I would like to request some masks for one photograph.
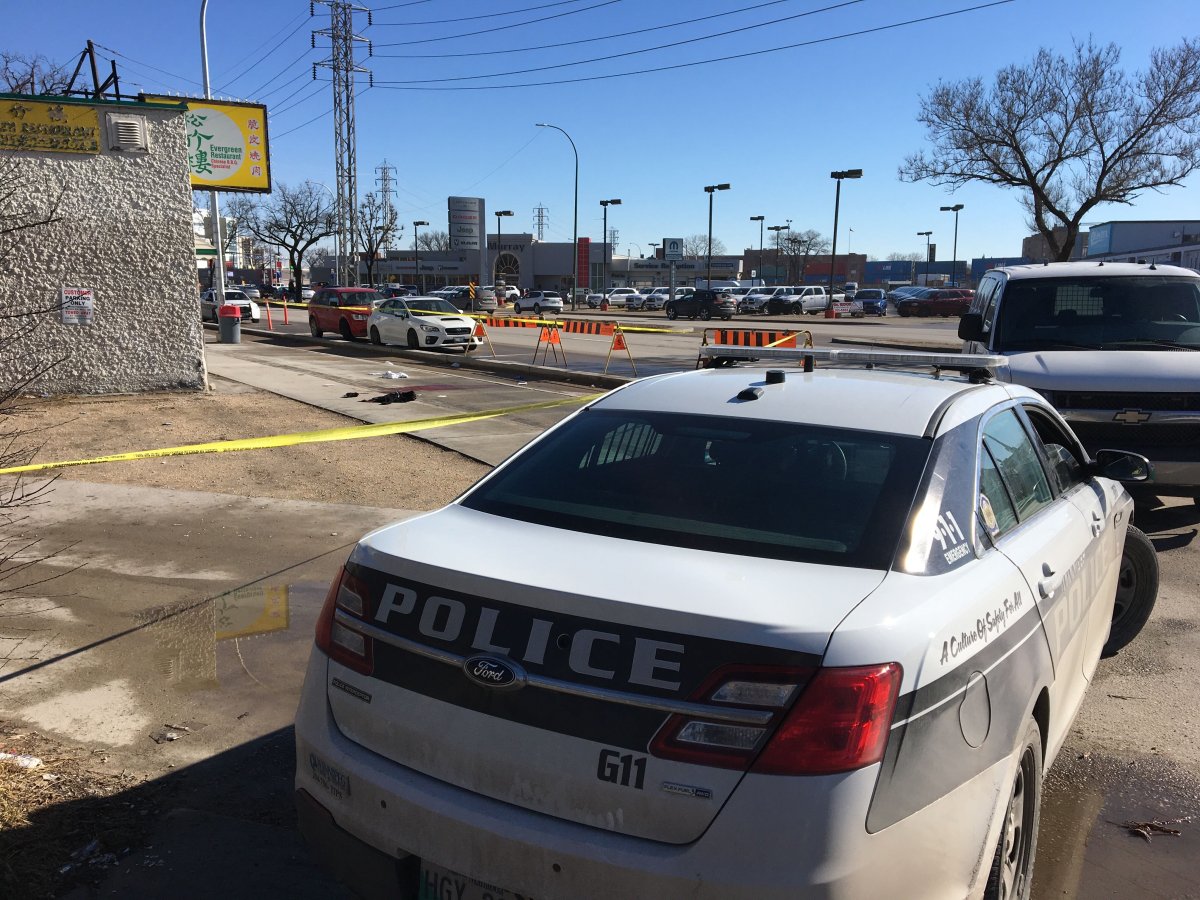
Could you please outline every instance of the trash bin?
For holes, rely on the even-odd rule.
[[[227,304],[218,308],[219,342],[224,343],[240,343],[240,334],[241,312],[240,308],[234,305]]]

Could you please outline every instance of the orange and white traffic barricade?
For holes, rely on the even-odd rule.
[[[752,348],[798,348],[800,335],[804,336],[803,348],[811,348],[813,344],[812,334],[809,330],[797,331],[778,331],[743,329],[705,329],[702,335],[702,348],[710,343],[725,346]],[[698,355],[697,368],[712,364],[712,359],[704,357],[702,350]],[[738,357],[738,361],[751,361],[756,358],[750,352],[744,357]]]
[[[606,360],[603,374],[607,374],[609,366],[612,356],[615,351],[623,351],[627,354],[633,373],[634,377],[637,377],[636,365],[626,339],[625,333],[619,325],[610,325],[608,327],[609,331],[612,335],[612,339]]]
[[[565,349],[562,345],[560,327],[558,321],[542,321],[538,323],[540,327],[538,342],[535,347],[532,364],[537,364],[539,351],[542,353],[542,364],[547,363],[549,357],[553,352],[556,362],[560,362],[559,358],[561,354],[561,364],[566,365]]]
[[[496,352],[485,327],[483,319],[475,319],[472,336],[478,338],[488,346],[493,358],[497,358]]]

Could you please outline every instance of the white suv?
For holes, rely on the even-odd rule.
[[[1133,502],[1113,476],[1144,477],[1145,460],[1119,452],[1093,463],[1056,412],[1037,393],[972,375],[947,378],[948,367],[975,369],[997,361],[945,353],[919,370],[711,368],[641,379],[604,396],[533,441],[451,505],[364,536],[334,579],[324,605],[295,723],[298,822],[312,850],[367,895],[415,897],[421,885],[442,886],[428,895],[462,897],[633,898],[1018,897],[1031,880],[1043,775],[1061,748],[1102,653],[1132,639],[1154,603],[1157,573],[1153,546],[1128,524]],[[706,348],[709,358],[746,355],[746,347]],[[1120,594],[1135,616],[1114,622],[1114,598]]]

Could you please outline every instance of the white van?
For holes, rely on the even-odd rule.
[[[1061,412],[1090,453],[1109,448],[1133,451],[1152,460],[1153,475],[1141,494],[1200,497],[1200,455],[1197,451],[1200,418],[1200,276],[1194,270],[1153,264],[1075,262],[1006,267],[989,270],[980,280],[969,311],[961,318],[958,333],[965,353],[1005,354],[1009,365],[998,373],[1000,378],[1037,389]]]

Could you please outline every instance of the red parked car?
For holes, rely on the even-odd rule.
[[[896,304],[897,313],[902,317],[917,316],[961,316],[968,311],[974,294],[974,290],[959,288],[931,288],[899,300]]]
[[[314,337],[320,337],[326,332],[337,332],[347,341],[366,337],[368,319],[373,308],[384,299],[376,290],[368,288],[348,287],[325,287],[318,290],[308,304],[309,330]]]

